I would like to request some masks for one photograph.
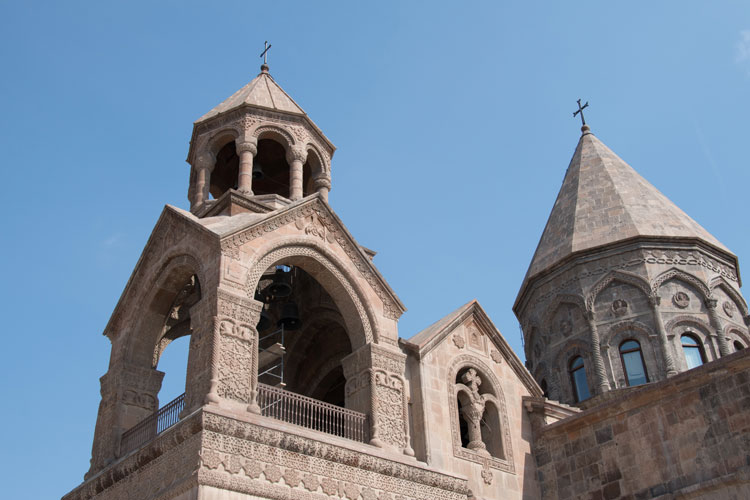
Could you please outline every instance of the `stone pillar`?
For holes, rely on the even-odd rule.
[[[252,181],[253,159],[257,152],[257,140],[253,137],[236,143],[236,150],[239,157],[238,191],[244,194],[253,195],[252,186]]]
[[[677,374],[677,370],[671,353],[670,344],[668,338],[660,312],[659,308],[661,297],[657,296],[650,296],[649,300],[652,310],[662,353],[663,360],[667,377],[670,377]]]
[[[256,328],[262,306],[259,302],[220,289],[213,293],[204,295],[203,299],[191,309],[191,323],[196,339],[196,346],[190,346],[199,352],[191,355],[188,368],[188,393],[186,397],[186,411],[191,411],[204,404],[216,404],[259,413],[257,402],[257,342],[258,336]]]
[[[590,332],[590,338],[595,377],[596,377],[597,394],[601,394],[609,390],[609,385],[607,379],[600,346],[600,340],[596,323],[594,317],[594,311],[588,311],[587,316]]]
[[[294,146],[287,152],[287,160],[290,165],[290,200],[295,201],[301,199],[303,195],[303,166],[307,157],[307,151],[303,148]]]
[[[717,312],[717,308],[718,300],[711,298],[705,299],[705,304],[708,309],[709,316],[711,325],[717,336],[718,345],[720,353],[720,356],[726,356],[730,354],[729,347],[724,333],[722,324]]]
[[[196,172],[196,183],[194,193],[195,206],[197,207],[209,199],[210,180],[211,170],[213,166],[213,157],[210,153],[206,152],[198,156],[195,164]]]
[[[367,344],[342,360],[342,364],[346,381],[346,407],[370,415],[370,444],[380,447],[391,448],[410,456],[414,455],[410,442],[405,379],[404,375],[406,358],[404,354],[373,344]]]
[[[486,446],[482,440],[481,433],[481,418],[484,412],[484,407],[473,403],[465,407],[462,408],[462,413],[468,424],[469,442],[466,448],[479,452],[486,451]]]
[[[159,408],[158,395],[164,373],[152,368],[145,368],[121,362],[113,366],[109,370],[100,380],[102,397],[99,408],[92,451],[91,467],[85,477],[90,477],[119,457],[119,447],[122,433],[139,423]]]
[[[321,176],[314,179],[314,186],[317,192],[320,193],[321,198],[326,202],[328,202],[328,194],[331,187],[331,183],[329,179],[323,176]]]

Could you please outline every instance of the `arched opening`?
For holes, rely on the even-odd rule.
[[[540,388],[541,388],[543,393],[543,397],[548,398],[549,398],[548,384],[547,383],[546,379],[542,379],[540,384]]]
[[[317,152],[309,148],[307,154],[307,159],[303,167],[303,196],[307,196],[315,192],[314,178],[319,175],[322,175],[323,169]]]
[[[628,387],[644,384],[648,382],[648,376],[642,353],[640,344],[636,340],[628,339],[621,343],[619,350],[623,369]]]
[[[236,142],[233,140],[223,146],[218,152],[216,156],[216,162],[210,177],[210,186],[209,193],[214,199],[218,198],[230,189],[236,189],[239,175],[239,158],[236,152]]]
[[[473,366],[466,366],[457,373],[455,381],[456,386],[458,430],[462,447],[498,458],[504,458],[501,428],[501,417],[496,397],[487,377],[483,376]]]
[[[257,153],[253,160],[253,182],[252,180],[253,191],[255,195],[265,195],[274,194],[289,198],[290,194],[290,166],[286,158],[286,151],[284,146],[275,140],[270,138],[262,138],[258,140]]]
[[[185,392],[186,386],[186,380],[190,341],[190,335],[185,335],[171,342],[164,350],[159,358],[157,369],[165,374],[158,395],[158,399],[161,406],[169,402],[174,400]]]
[[[586,373],[584,361],[581,356],[576,356],[569,364],[569,373],[575,402],[580,402],[590,398],[590,393]]]
[[[733,343],[733,345],[736,353],[737,352],[743,350],[745,347],[740,341],[736,340]]]
[[[693,335],[688,333],[681,335],[681,344],[688,370],[700,366],[706,362],[705,354],[699,340]]]

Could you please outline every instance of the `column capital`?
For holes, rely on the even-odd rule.
[[[209,151],[205,151],[198,155],[195,159],[194,164],[197,169],[212,169],[215,159],[213,154]]]
[[[330,190],[331,186],[331,182],[327,177],[323,176],[319,176],[319,177],[314,178],[314,187],[317,189],[325,188]]]
[[[658,295],[652,295],[648,297],[649,304],[653,307],[655,308],[661,305],[661,297]]]
[[[236,149],[237,155],[247,151],[251,152],[254,157],[257,153],[257,139],[253,137],[250,137],[237,142],[236,143]]]
[[[706,298],[704,302],[705,302],[706,307],[709,309],[714,309],[717,307],[718,301],[717,299],[711,298]]]
[[[289,163],[292,163],[296,161],[303,163],[307,160],[307,151],[305,148],[298,146],[292,146],[287,152],[286,156]]]

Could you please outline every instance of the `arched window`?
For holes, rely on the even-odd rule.
[[[733,343],[736,352],[744,349],[746,347],[739,341],[735,340]]]
[[[483,454],[488,454],[493,457],[502,459],[505,457],[503,448],[500,412],[498,408],[498,401],[488,382],[483,385],[487,378],[472,367],[466,367],[459,371],[456,377],[456,387],[458,418],[461,447]]]
[[[620,346],[620,355],[626,380],[628,386],[635,386],[647,383],[648,379],[647,371],[644,363],[640,344],[636,341],[631,339],[623,342]]]
[[[546,379],[542,379],[541,383],[540,384],[540,388],[542,389],[543,395],[545,398],[549,398],[548,387]]]
[[[573,389],[575,400],[577,402],[583,401],[589,398],[590,394],[586,374],[583,358],[577,355],[571,362],[569,366],[569,372]]]
[[[699,341],[693,336],[689,334],[683,334],[681,337],[681,342],[683,351],[687,364],[688,370],[699,366],[705,363],[705,357]]]

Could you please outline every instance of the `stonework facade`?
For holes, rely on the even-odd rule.
[[[109,368],[103,378],[89,472],[65,500],[112,499],[238,500],[243,499],[456,500],[513,498],[738,497],[750,493],[748,352],[731,354],[749,345],[748,308],[741,294],[737,257],[671,203],[585,129],[514,308],[523,326],[528,364],[524,366],[476,300],[468,303],[408,340],[399,338],[398,320],[405,308],[373,263],[374,252],[358,244],[328,203],[334,146],[273,78],[264,64],[258,77],[196,122],[188,156],[190,210],[166,206],[104,332],[113,344]],[[157,367],[170,342],[189,335],[185,394],[171,402],[158,400],[163,374]],[[647,464],[635,457],[637,442],[648,446]],[[603,209],[596,199],[615,203]]]

